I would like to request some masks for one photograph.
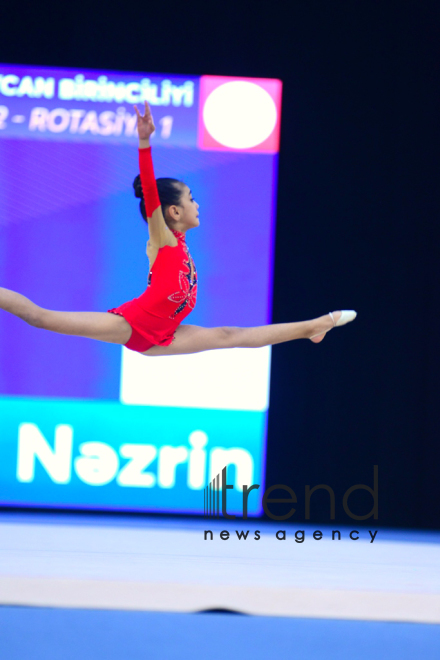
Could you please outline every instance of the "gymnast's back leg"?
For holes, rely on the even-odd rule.
[[[117,344],[126,344],[131,337],[132,329],[128,322],[121,316],[106,312],[69,312],[49,310],[38,306],[24,296],[8,289],[0,288],[0,308],[20,318],[30,325],[39,328],[62,334],[85,337],[105,342]]]

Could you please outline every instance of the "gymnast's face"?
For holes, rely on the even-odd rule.
[[[198,213],[199,206],[188,186],[184,185],[180,201],[180,214],[179,223],[182,229],[190,229],[199,226],[199,211]]]

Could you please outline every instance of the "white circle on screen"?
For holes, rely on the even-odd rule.
[[[276,126],[277,116],[276,106],[272,98],[266,90],[254,83],[247,81],[232,81],[223,84],[213,90],[206,100],[203,111],[203,120],[208,133],[223,146],[238,149],[249,149],[260,144],[270,136]]]

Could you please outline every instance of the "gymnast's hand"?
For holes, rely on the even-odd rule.
[[[141,115],[136,105],[134,106],[137,116],[137,125],[139,140],[148,140],[152,134],[155,130],[154,122],[149,105],[145,100],[145,114]]]

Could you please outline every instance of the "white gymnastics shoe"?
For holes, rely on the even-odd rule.
[[[357,316],[357,312],[353,310],[342,310],[340,316],[336,322],[333,314],[337,312],[330,312],[329,315],[331,318],[333,323],[333,327],[342,326],[354,320]],[[328,330],[327,331],[318,333],[309,338],[315,343],[319,343],[323,339],[325,335]]]

